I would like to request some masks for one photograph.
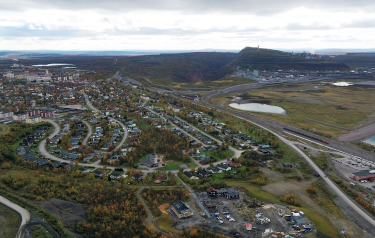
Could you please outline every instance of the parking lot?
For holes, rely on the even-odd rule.
[[[353,160],[347,159],[332,159],[332,160],[337,171],[338,171],[346,178],[352,180],[352,183],[362,186],[368,189],[373,191],[375,190],[373,187],[375,184],[375,182],[368,181],[366,182],[360,182],[350,179],[350,175],[355,172],[357,172],[363,170],[367,170],[371,169],[371,168],[360,163],[353,162]]]

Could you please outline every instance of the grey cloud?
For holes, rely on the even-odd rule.
[[[350,23],[343,24],[341,27],[346,28],[375,28],[375,19],[371,20],[361,21],[357,21]]]
[[[327,30],[334,29],[333,27],[327,26],[322,26],[312,25],[304,26],[298,23],[294,23],[285,27],[285,29],[294,31],[307,30]]]
[[[334,11],[343,10],[349,11],[360,10],[371,12],[375,11],[375,1],[371,0],[328,0],[289,0],[285,1],[277,0],[266,0],[262,1],[256,0],[169,0],[112,0],[108,1],[98,0],[32,0],[14,0],[11,5],[6,1],[0,1],[0,9],[11,11],[22,11],[35,8],[42,9],[49,9],[90,10],[94,9],[100,11],[104,11],[127,12],[137,10],[154,10],[165,11],[171,10],[197,14],[211,12],[232,12],[245,13],[260,15],[265,15],[277,13],[300,7],[305,7],[309,9],[325,9]]]
[[[29,37],[65,37],[63,38],[72,37],[97,37],[105,35],[119,36],[122,35],[168,35],[172,36],[193,35],[202,35],[216,33],[232,33],[245,34],[262,31],[258,28],[253,28],[243,29],[239,30],[234,28],[213,28],[202,30],[185,30],[178,28],[158,29],[160,28],[143,27],[136,29],[127,30],[123,30],[115,28],[105,30],[101,32],[96,32],[85,30],[81,30],[66,28],[50,30],[38,29],[34,30],[30,29],[26,25],[22,27],[0,27],[0,36]]]

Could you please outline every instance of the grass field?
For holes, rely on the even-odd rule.
[[[0,134],[2,134],[8,131],[8,126],[4,124],[0,124]]]
[[[176,87],[199,88],[215,88],[228,87],[241,84],[254,83],[258,82],[249,78],[239,77],[226,77],[224,78],[219,80],[213,81],[207,81],[192,83],[182,83],[172,82],[170,86]]]
[[[177,170],[181,169],[180,165],[185,164],[187,164],[181,161],[174,161],[172,162],[165,162],[166,165],[163,167],[161,167],[157,170]],[[189,167],[194,167],[198,166],[192,161],[188,161]]]
[[[224,151],[217,151],[219,150],[212,151],[208,151],[204,152],[206,155],[207,156],[213,157],[217,159],[217,160],[221,160],[233,157],[234,153],[234,152],[228,149]]]
[[[83,104],[83,108],[84,107],[89,110],[92,111],[92,108],[87,105],[88,104]]]
[[[16,212],[0,203],[0,237],[3,238],[14,238],[16,235],[20,222],[20,218],[18,214]]]
[[[52,235],[48,232],[47,231],[44,227],[40,226],[32,226],[29,230],[32,238],[52,238]]]
[[[180,233],[180,231],[174,228],[173,227],[173,219],[170,215],[166,214],[163,215],[159,217],[155,218],[154,223],[156,227],[164,231],[174,233]]]
[[[372,103],[375,99],[375,95],[373,89],[356,87],[352,86],[348,87],[338,87],[327,84],[315,83],[301,85],[284,85],[276,87],[269,87],[261,89],[252,90],[248,95],[253,98],[261,99],[267,101],[272,105],[281,107],[287,112],[287,116],[283,115],[264,113],[257,113],[247,112],[265,118],[275,120],[301,128],[306,128],[310,129],[314,128],[319,132],[329,134],[335,137],[342,133],[348,132],[338,128],[307,120],[306,117],[336,126],[353,129],[371,120],[375,120],[375,105]]]
[[[313,222],[317,229],[319,231],[323,234],[329,237],[338,237],[339,235],[338,231],[332,225],[327,218],[323,216],[315,211],[307,204],[302,202],[302,207],[295,207],[299,209],[297,210],[302,210],[311,221]],[[233,181],[227,181],[227,186],[241,186],[247,189],[250,195],[259,199],[274,203],[280,203],[280,198],[274,195],[263,190],[259,187],[251,185],[245,182]]]

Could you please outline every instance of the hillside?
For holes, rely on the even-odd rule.
[[[119,60],[119,64],[123,63],[124,69],[124,73],[131,77],[146,77],[152,80],[168,80],[178,82],[197,82],[217,80],[223,77],[230,72],[224,67],[235,58],[237,54],[233,53],[200,52],[200,53],[163,54],[159,55],[141,56],[128,57],[127,59],[123,58]]]
[[[292,69],[297,70],[327,70],[342,69],[346,69],[349,67],[342,63],[321,60],[319,59],[304,59],[299,55],[275,50],[265,49],[260,49],[247,47],[240,51],[237,58],[227,66],[232,70],[234,70],[238,66],[243,69],[247,69],[272,70],[277,70],[281,69],[286,70]]]
[[[351,66],[373,67],[375,67],[375,53],[348,53],[344,55],[335,56],[334,61],[341,63],[347,64]]]

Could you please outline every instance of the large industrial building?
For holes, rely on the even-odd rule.
[[[351,178],[357,181],[367,180],[371,181],[375,180],[375,170],[361,170],[363,171],[356,172],[350,175],[350,179]]]

